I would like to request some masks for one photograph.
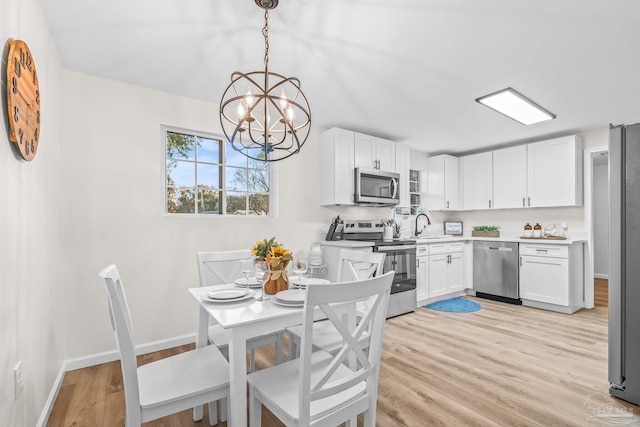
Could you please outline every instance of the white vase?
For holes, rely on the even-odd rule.
[[[384,229],[383,236],[383,240],[386,241],[392,241],[393,239],[393,228],[390,226],[385,226]]]

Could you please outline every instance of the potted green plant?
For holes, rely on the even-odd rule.
[[[489,226],[484,225],[480,226],[472,226],[472,237],[500,237],[499,226]]]

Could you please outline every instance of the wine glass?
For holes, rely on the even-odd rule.
[[[256,278],[262,285],[262,291],[261,296],[255,299],[258,301],[267,301],[270,299],[266,294],[265,290],[265,286],[268,281],[270,277],[270,266],[268,262],[260,261],[255,263]]]
[[[248,290],[249,286],[249,275],[254,269],[254,260],[252,259],[241,259],[240,262],[240,266],[241,272],[245,274],[246,282],[246,287]]]
[[[307,272],[308,266],[307,260],[305,259],[296,259],[292,260],[292,270],[294,274],[298,275],[299,279],[299,283],[301,287],[303,284],[303,279],[302,275]]]

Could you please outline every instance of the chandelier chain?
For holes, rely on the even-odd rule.
[[[264,13],[265,20],[265,24],[262,31],[264,37],[265,43],[265,53],[264,62],[266,68],[268,65],[269,58],[268,57],[269,46],[268,23],[269,10],[265,8],[265,15]]]

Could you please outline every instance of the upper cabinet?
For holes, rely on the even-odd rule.
[[[320,201],[321,205],[354,205],[354,132],[337,128],[331,128],[320,135],[320,172],[322,175],[319,180],[320,184]]]
[[[540,142],[527,145],[527,206],[534,207],[569,206],[582,206],[582,185],[583,165],[582,144],[579,136],[570,136]]]
[[[493,208],[518,208],[526,207],[527,181],[527,145],[522,145],[493,151]]]
[[[541,207],[582,206],[582,176],[583,166],[581,141],[579,136],[570,136],[462,157],[460,161],[464,210]]]
[[[395,155],[396,155],[395,142],[376,137],[359,133],[354,133],[354,167],[358,168],[375,169],[394,172],[396,171],[396,164]]]
[[[459,158],[460,166],[462,173],[463,210],[489,209],[493,207],[493,191],[492,187],[493,177],[493,157],[491,152],[484,152]]]
[[[459,189],[459,177],[458,158],[447,154],[428,158],[427,181],[427,193],[426,208],[431,211],[450,210],[460,210]]]
[[[408,188],[409,151],[407,146],[406,151],[400,150],[402,157],[396,166],[396,144],[392,141],[338,128],[332,128],[320,134],[320,171],[322,175],[319,180],[320,184],[320,205],[354,205],[354,194],[355,168],[376,169],[391,172],[397,172],[401,174],[400,186],[401,196],[401,202],[408,204],[409,195]]]

